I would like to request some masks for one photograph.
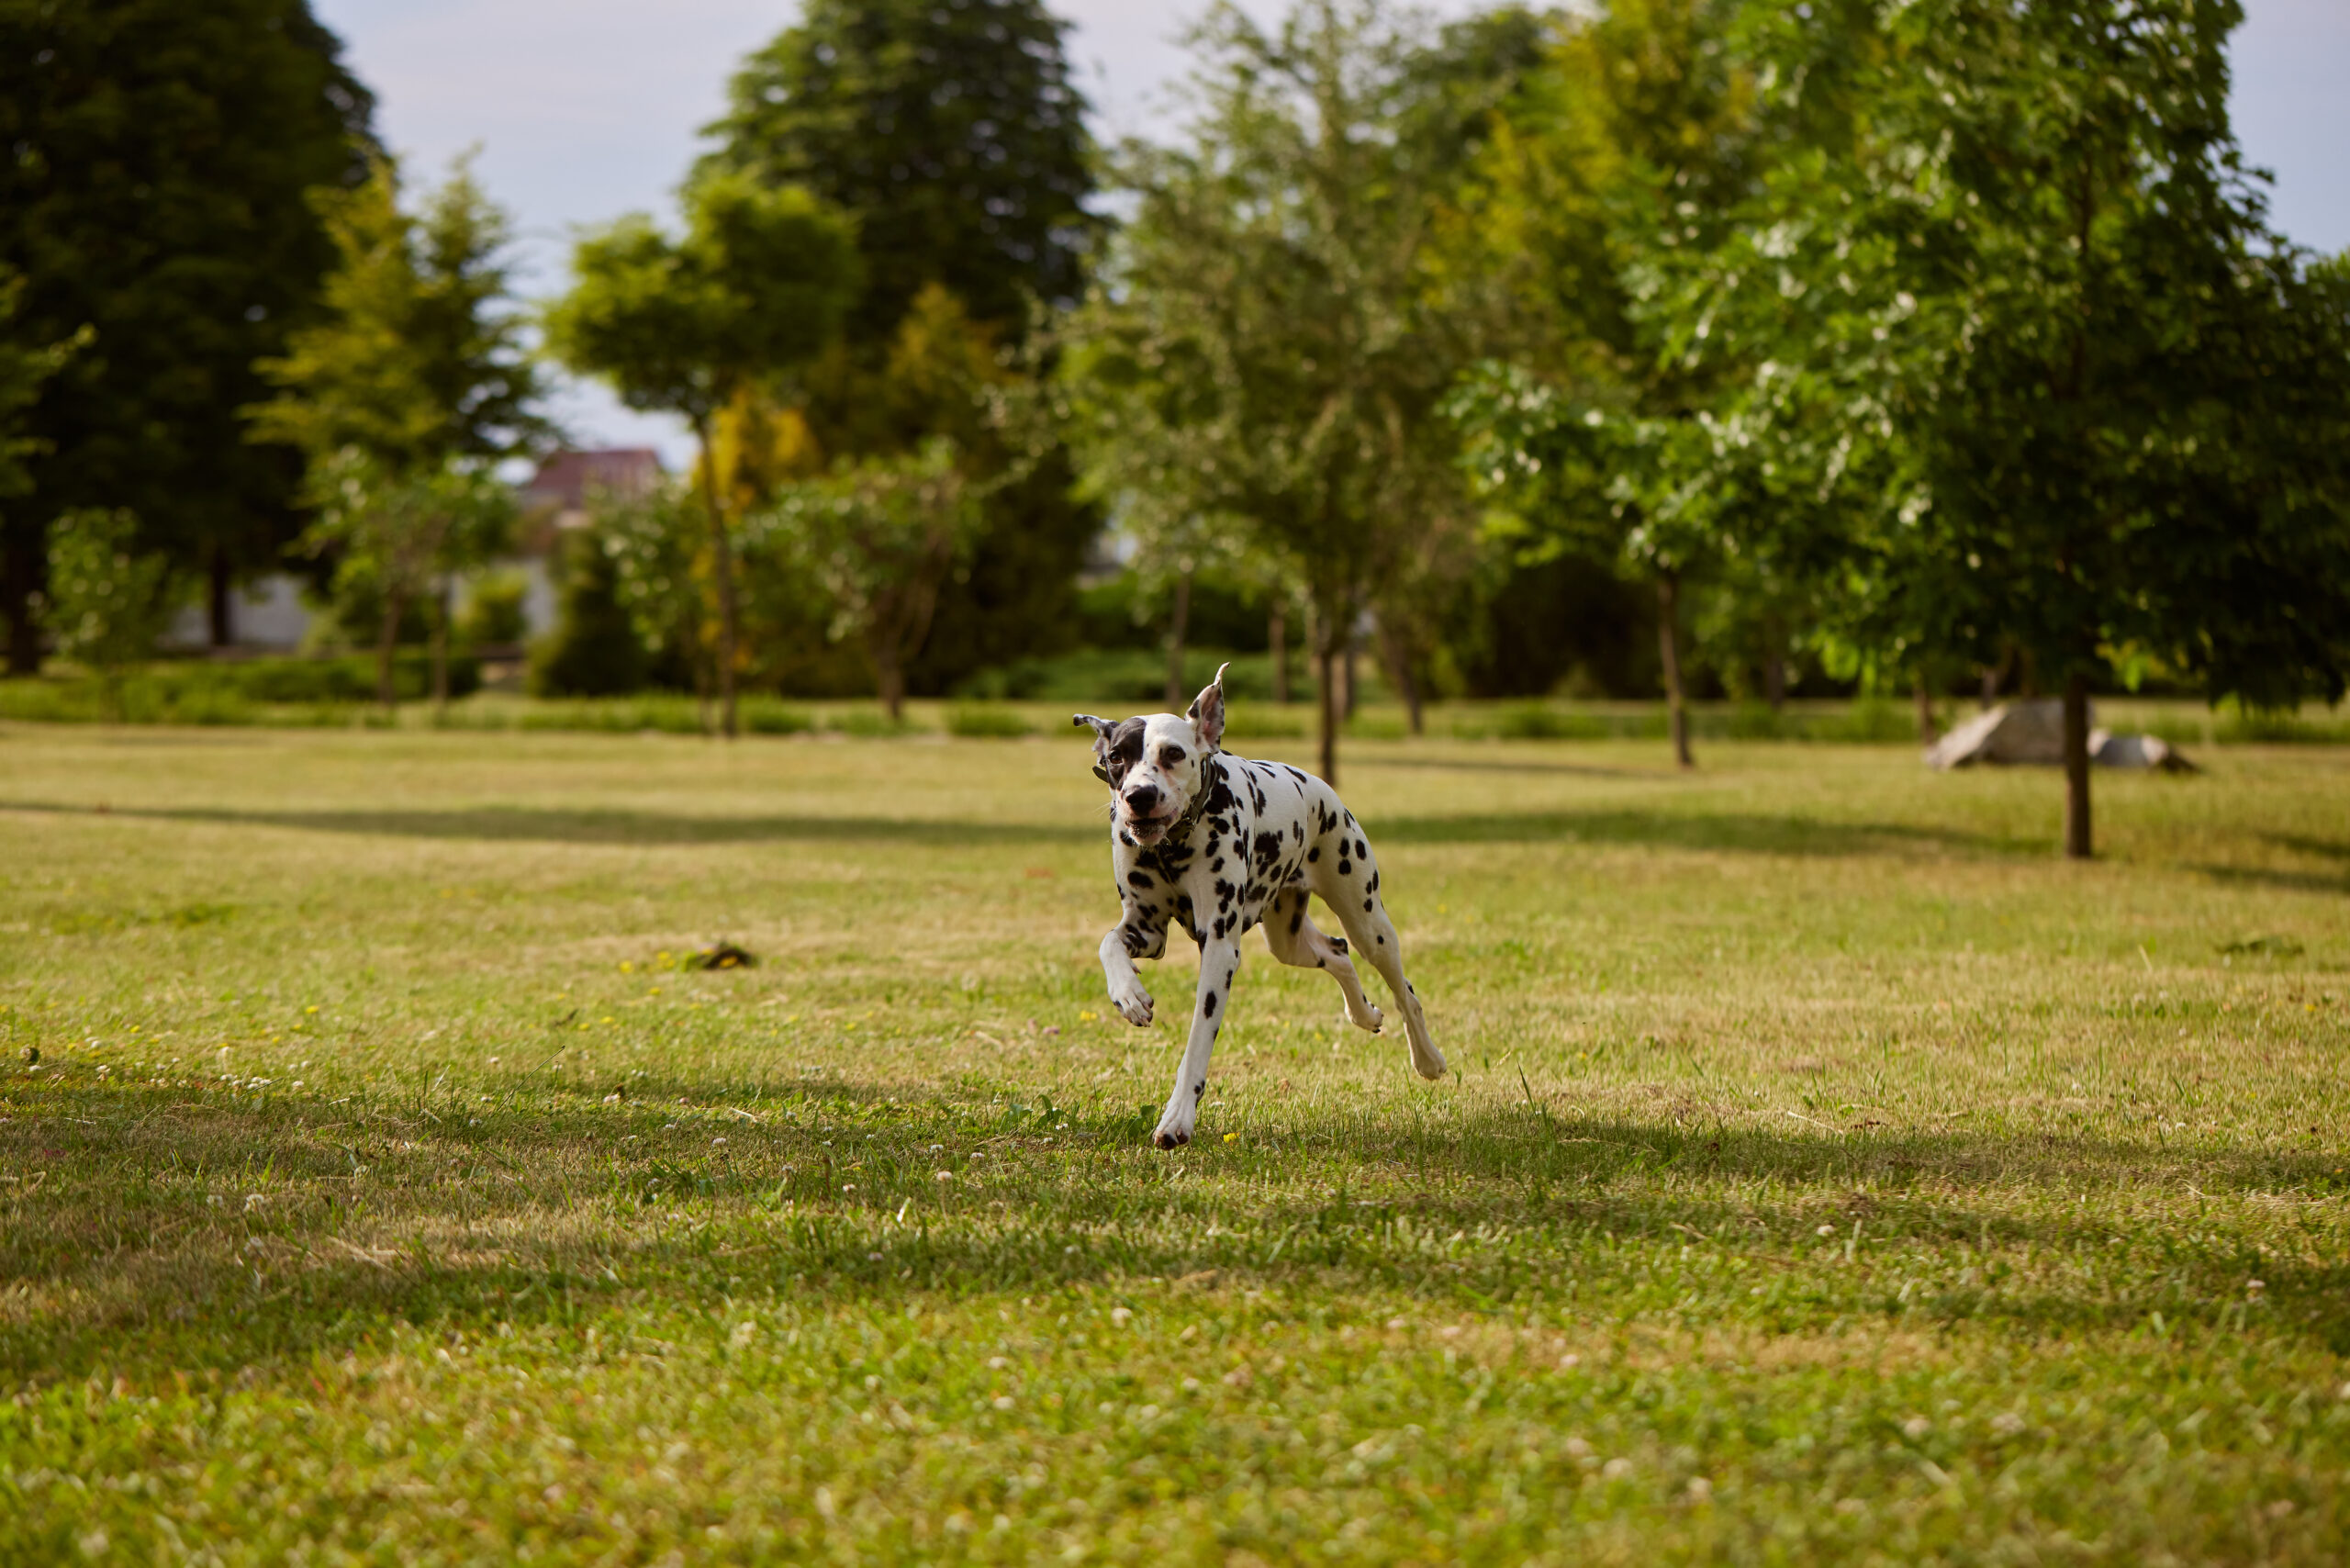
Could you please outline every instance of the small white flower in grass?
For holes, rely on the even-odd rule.
[[[1619,1479],[1631,1473],[1634,1467],[1632,1462],[1628,1459],[1620,1456],[1608,1461],[1602,1469],[1602,1476],[1607,1479]]]
[[[1399,1316],[1390,1318],[1386,1323],[1385,1327],[1390,1330],[1403,1330],[1409,1327],[1406,1319]]]
[[[845,1193],[852,1193],[856,1190],[855,1182],[845,1183],[842,1190]]]
[[[1836,1228],[1831,1225],[1820,1225],[1817,1229],[1815,1234],[1821,1237],[1832,1236]]]
[[[730,1347],[736,1350],[741,1350],[749,1345],[757,1333],[756,1323],[746,1320],[736,1325],[730,1336]]]
[[[1914,1441],[1922,1440],[1931,1430],[1931,1421],[1921,1416],[1914,1416],[1902,1422],[1902,1429],[1906,1437]]]
[[[2258,1279],[2252,1279],[2247,1282],[2246,1287],[2248,1294],[2256,1295],[2266,1289],[2265,1282]]]
[[[951,1182],[954,1179],[953,1172],[942,1170],[934,1173],[935,1180],[942,1182]]]
[[[714,1137],[711,1141],[714,1147],[725,1145],[728,1141],[727,1137],[722,1136]]]
[[[1571,1370],[1578,1366],[1582,1359],[1578,1353],[1569,1352],[1560,1356],[1558,1365],[1561,1370]]]
[[[1579,1459],[1589,1457],[1592,1451],[1591,1447],[1586,1440],[1578,1436],[1568,1438],[1563,1446],[1570,1456]]]
[[[1713,1490],[1711,1482],[1704,1476],[1695,1476],[1690,1479],[1687,1484],[1687,1495],[1692,1502],[1703,1502],[1709,1498]]]
[[[1015,1402],[1013,1398],[1007,1395],[998,1395],[992,1401],[993,1407],[999,1411],[1009,1411],[1014,1407]]]
[[[2009,1411],[1995,1417],[1989,1424],[1994,1433],[2003,1437],[2017,1435],[2025,1429],[2026,1424],[2023,1417]],[[2344,1384],[2344,1397],[2350,1397],[2350,1384]]]
[[[1112,1324],[1116,1327],[1124,1327],[1131,1321],[1134,1313],[1128,1308],[1122,1306],[1113,1309],[1110,1316]]]
[[[873,1261],[882,1261],[883,1254],[878,1251],[874,1251],[867,1254],[867,1260]]]

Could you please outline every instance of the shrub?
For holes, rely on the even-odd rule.
[[[949,711],[946,721],[947,731],[954,735],[969,738],[1016,738],[1033,734],[1031,724],[1016,711],[984,703],[963,703]]]

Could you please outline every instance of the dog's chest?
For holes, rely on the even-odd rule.
[[[1130,887],[1156,884],[1172,894],[1172,917],[1195,941],[1240,935],[1259,924],[1265,905],[1281,891],[1302,881],[1309,846],[1315,834],[1307,775],[1282,765],[1220,755],[1213,762],[1216,770],[1199,820],[1180,838],[1138,852],[1134,864],[1144,881],[1126,877]]]

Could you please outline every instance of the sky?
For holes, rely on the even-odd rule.
[[[435,180],[453,157],[477,147],[477,176],[519,223],[521,287],[534,296],[557,290],[571,233],[631,210],[662,211],[700,146],[699,131],[722,110],[726,84],[741,59],[797,17],[793,0],[311,0],[315,13],[344,40],[347,62],[377,95],[377,129],[412,179]],[[2250,162],[2275,174],[2271,220],[2297,242],[2332,252],[2350,243],[2350,0],[2246,0],[2247,21],[2232,46],[2233,125]],[[1053,8],[1073,23],[1069,53],[1103,138],[1162,132],[1172,123],[1168,90],[1188,65],[1177,37],[1199,6],[1143,0],[1057,0]],[[675,465],[689,449],[676,421],[626,411],[598,387],[567,385],[553,409],[576,444],[655,444]],[[1441,16],[1473,10],[1475,0],[1441,0],[1428,7]],[[1270,21],[1281,8],[1277,0],[1248,0],[1246,9]]]

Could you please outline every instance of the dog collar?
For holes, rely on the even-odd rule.
[[[1204,816],[1214,787],[1209,778],[1209,770],[1221,754],[1216,751],[1211,751],[1203,757],[1201,764],[1202,786],[1186,810],[1170,826],[1161,842],[1170,842],[1181,836],[1188,836]]]

